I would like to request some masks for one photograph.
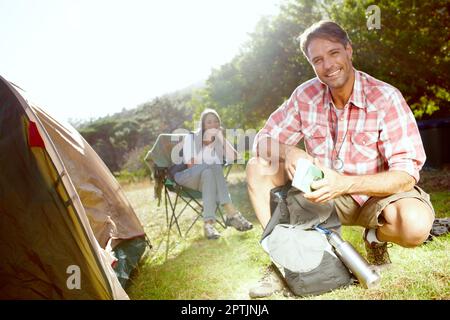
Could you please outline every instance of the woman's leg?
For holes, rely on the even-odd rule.
[[[212,165],[212,171],[214,172],[217,189],[217,198],[224,207],[226,214],[227,218],[225,222],[226,226],[231,226],[235,228],[240,231],[246,231],[252,229],[253,225],[246,219],[242,215],[234,206],[231,201],[226,182],[224,176],[223,171],[223,167],[220,165]]]
[[[212,165],[215,176],[217,187],[217,198],[222,206],[223,205],[227,216],[232,216],[239,212],[234,206],[232,202],[224,175],[222,165]]]
[[[222,165],[216,164],[210,166],[212,170],[213,171],[217,189],[217,196],[220,204],[224,204],[231,203],[231,200],[227,185],[224,177]]]
[[[206,221],[211,220],[215,220],[216,200],[217,187],[215,180],[215,176],[212,169],[208,165],[204,164],[199,164],[192,167],[176,174],[175,175],[175,181],[182,186],[190,188],[202,192],[203,210],[203,219]]]
[[[204,221],[215,221],[216,217],[215,218],[215,213],[217,205],[216,196],[217,192],[217,188],[215,180],[214,171],[210,168],[205,168],[201,174],[201,180],[200,182],[202,195],[203,207],[203,215]]]

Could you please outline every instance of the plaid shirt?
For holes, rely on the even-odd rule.
[[[344,167],[339,172],[346,175],[365,175],[374,174],[385,171],[396,170],[407,172],[418,181],[420,171],[426,158],[416,121],[409,107],[398,89],[388,84],[374,78],[360,71],[355,70],[355,80],[352,94],[339,120],[334,110],[332,98],[328,87],[316,78],[310,80],[297,87],[289,99],[273,112],[264,126],[255,138],[254,152],[258,141],[262,136],[268,136],[284,144],[296,145],[303,137],[308,154],[319,159],[324,166],[332,168],[332,162],[338,157],[344,161]],[[351,195],[362,206],[369,197],[365,195]]]

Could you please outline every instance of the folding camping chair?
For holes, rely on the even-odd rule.
[[[184,235],[185,238],[193,226],[198,220],[202,216],[203,206],[200,202],[203,194],[199,191],[178,185],[168,173],[170,167],[174,164],[172,154],[173,151],[175,156],[179,156],[183,146],[182,142],[186,134],[160,134],[151,150],[146,155],[145,160],[152,172],[155,182],[155,195],[159,199],[158,206],[160,205],[161,197],[161,193],[164,193],[164,202],[165,208],[168,238],[172,227],[175,225],[180,236],[183,237],[179,221],[179,219],[189,206],[197,215],[195,219],[189,226]],[[219,205],[217,203],[216,211],[220,216],[222,221],[216,221],[224,228],[226,228],[224,217]],[[225,178],[227,178],[231,169],[231,164],[224,164]],[[181,199],[184,204],[181,210],[177,213],[177,205]],[[175,193],[175,200],[171,198],[170,193]],[[173,149],[177,146],[178,150]],[[193,204],[197,205],[196,208]]]

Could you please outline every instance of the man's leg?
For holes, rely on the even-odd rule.
[[[372,199],[364,206],[360,215],[362,225],[373,229],[366,229],[364,233],[365,246],[369,263],[382,266],[391,263],[387,249],[387,243],[392,242],[404,247],[410,248],[415,247],[421,244],[427,239],[433,223],[434,217],[434,212],[428,197],[424,196],[422,200],[415,197],[420,195],[416,189],[402,194],[395,194],[384,199]],[[370,219],[371,223],[367,223],[367,218],[371,216],[376,220]],[[377,213],[376,204],[381,211]],[[374,213],[379,216],[373,216]]]
[[[389,204],[382,212],[385,222],[382,226],[377,229],[376,236],[379,241],[392,242],[404,247],[411,248],[421,245],[427,238],[432,227],[434,219],[434,214],[429,206],[421,200],[414,198],[403,198]]]
[[[247,165],[246,171],[248,191],[250,199],[256,215],[264,230],[271,217],[270,206],[270,192],[273,188],[285,185],[288,180],[284,167],[284,163],[281,163],[275,167],[270,165],[267,161],[261,158],[255,157],[256,158],[251,158]]]
[[[269,221],[271,216],[270,207],[270,191],[274,188],[286,184],[288,180],[285,172],[283,163],[273,167],[264,159],[255,157],[250,159],[246,169],[248,193],[256,215],[264,230]],[[263,277],[256,286],[249,290],[249,295],[253,298],[269,296],[277,291],[282,290],[283,286],[282,282],[274,271],[274,266],[270,266],[266,271]]]

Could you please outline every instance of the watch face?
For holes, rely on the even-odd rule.
[[[343,169],[343,167],[344,165],[342,160],[338,158],[333,161],[333,165],[334,169],[339,170]]]

